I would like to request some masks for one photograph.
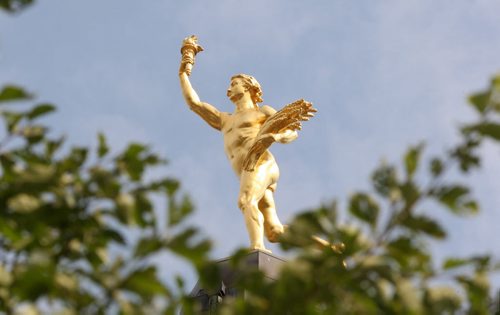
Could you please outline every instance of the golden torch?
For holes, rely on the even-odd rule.
[[[203,51],[203,49],[197,42],[198,38],[194,35],[184,38],[181,49],[182,58],[181,61],[181,67],[180,72],[185,71],[187,75],[190,75],[192,67],[195,61],[195,57],[198,52]]]

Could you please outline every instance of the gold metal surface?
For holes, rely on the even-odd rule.
[[[227,92],[227,96],[236,107],[233,113],[220,112],[217,108],[201,100],[191,85],[189,78],[196,53],[204,50],[198,45],[196,35],[184,39],[181,50],[182,56],[179,77],[184,98],[189,107],[212,127],[222,132],[223,136],[225,153],[234,171],[240,180],[240,188],[238,200],[238,206],[242,211],[250,240],[250,248],[271,252],[265,248],[263,239],[264,234],[270,242],[277,242],[280,235],[284,232],[284,228],[277,215],[273,196],[279,176],[279,168],[273,156],[268,149],[274,142],[289,143],[298,137],[297,130],[301,130],[301,121],[305,121],[312,117],[315,110],[310,103],[303,100],[296,101],[286,106],[280,112],[267,105],[259,106],[258,103],[262,102],[262,90],[256,79],[249,75],[241,74],[232,77]],[[322,245],[321,239],[314,237],[315,241]]]

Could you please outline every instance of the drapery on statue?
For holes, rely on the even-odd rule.
[[[277,242],[280,235],[284,233],[284,227],[277,216],[273,194],[276,188],[279,175],[278,166],[273,156],[267,149],[275,142],[288,143],[298,138],[297,130],[301,130],[301,121],[308,121],[316,111],[308,101],[298,100],[286,106],[282,110],[278,111],[267,105],[259,106],[258,103],[262,102],[262,91],[260,85],[254,77],[244,74],[239,74],[232,77],[226,94],[236,107],[233,113],[221,112],[213,106],[201,100],[191,85],[189,78],[195,59],[195,55],[204,49],[197,44],[197,39],[194,35],[184,39],[181,51],[182,56],[179,74],[182,91],[186,102],[190,108],[211,126],[223,133],[225,152],[233,168],[240,180],[240,188],[238,200],[238,205],[243,214],[250,241],[250,248],[271,252],[265,248],[263,239],[264,233],[270,242]],[[319,244],[325,246],[331,246],[328,242],[313,236],[314,240]],[[332,246],[334,250],[339,248]]]

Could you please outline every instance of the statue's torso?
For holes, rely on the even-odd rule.
[[[253,144],[256,137],[262,125],[268,117],[259,110],[250,110],[238,111],[232,114],[224,114],[222,121],[222,128],[221,130],[224,136],[224,146],[225,152],[234,170],[238,176],[241,174],[243,162],[244,162],[247,153]],[[268,158],[271,158],[270,153]]]

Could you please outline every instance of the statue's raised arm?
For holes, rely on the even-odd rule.
[[[197,114],[211,126],[217,130],[221,130],[221,114],[215,107],[205,102],[201,101],[198,95],[191,85],[189,78],[193,66],[195,62],[195,57],[198,52],[203,51],[203,49],[197,42],[197,37],[193,35],[184,39],[181,49],[182,58],[179,70],[179,76],[182,92],[185,100],[190,109],[194,111]]]

